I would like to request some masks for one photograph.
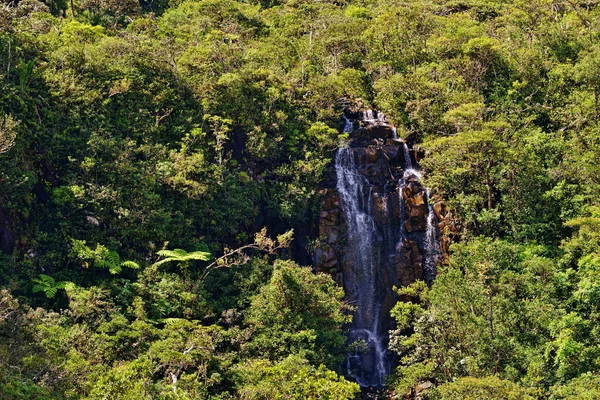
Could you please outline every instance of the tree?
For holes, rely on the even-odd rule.
[[[276,363],[264,360],[257,360],[242,364],[236,368],[239,381],[238,397],[249,400],[266,400],[283,398],[292,400],[315,399],[333,400],[342,399],[354,399],[359,390],[358,385],[348,381],[334,372],[327,369],[322,365],[317,368],[313,366],[306,360],[297,355],[292,355]]]
[[[247,348],[249,354],[276,361],[293,354],[300,354],[315,365],[324,364],[329,368],[334,369],[341,360],[345,349],[346,337],[342,328],[352,318],[347,314],[352,308],[343,302],[343,290],[337,286],[330,276],[323,274],[313,274],[310,268],[300,267],[291,261],[277,260],[274,265],[273,274],[268,284],[261,288],[260,292],[252,298],[250,307],[247,313],[246,320],[254,332]]]
[[[458,379],[457,381],[444,384],[439,387],[437,394],[431,397],[441,400],[464,400],[476,398],[482,400],[533,400],[537,398],[536,392],[507,380],[502,380],[495,376],[490,376],[483,378],[475,378],[469,377]]]

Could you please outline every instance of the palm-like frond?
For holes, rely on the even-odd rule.
[[[122,261],[119,255],[116,251],[109,251],[107,255],[102,259],[96,261],[96,266],[108,269],[111,274],[117,274],[121,272],[123,267],[134,269],[139,269],[140,265],[133,261]]]
[[[56,282],[54,278],[44,274],[40,274],[38,278],[33,280],[35,284],[32,288],[33,293],[44,292],[47,298],[52,298],[55,296],[59,289],[64,289],[68,283],[67,281]]]
[[[196,260],[207,261],[210,259],[211,255],[210,253],[206,252],[199,251],[195,251],[195,252],[188,253],[186,257],[187,260]]]
[[[188,256],[188,252],[182,249],[176,249],[172,250],[164,249],[157,252],[159,256],[171,258],[176,259],[183,259]]]
[[[139,269],[140,267],[141,266],[137,263],[133,261],[125,261],[121,263],[121,266],[128,268],[135,269]]]
[[[153,264],[157,266],[173,261],[180,262],[186,262],[192,260],[208,261],[212,255],[208,252],[199,251],[189,252],[182,249],[178,249],[170,250],[164,249],[157,252],[159,256],[165,257],[165,258]]]

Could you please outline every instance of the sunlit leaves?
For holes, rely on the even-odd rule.
[[[31,290],[35,293],[42,292],[49,298],[53,298],[57,293],[59,289],[65,289],[68,282],[64,281],[56,282],[54,278],[46,274],[42,274],[37,278],[32,281],[35,283]]]

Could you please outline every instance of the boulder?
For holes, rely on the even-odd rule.
[[[364,121],[361,121],[361,128],[352,132],[350,136],[353,138],[385,139],[384,140],[393,138],[393,130],[391,125],[384,123],[372,123]]]

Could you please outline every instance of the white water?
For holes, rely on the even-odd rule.
[[[350,262],[350,276],[346,279],[345,289],[349,300],[356,308],[349,335],[349,343],[361,340],[368,346],[365,352],[357,350],[346,358],[347,375],[353,377],[361,387],[383,387],[385,376],[391,372],[393,362],[390,358],[387,349],[387,333],[380,330],[379,322],[383,299],[380,295],[386,288],[381,287],[383,280],[382,261],[377,250],[377,227],[372,217],[371,205],[373,190],[367,178],[360,173],[365,165],[356,165],[355,152],[350,148],[340,148],[337,153],[335,163],[338,193],[347,228],[346,246],[348,250],[347,258]],[[401,190],[412,181],[422,181],[422,173],[413,165],[408,145],[403,141],[403,174],[398,183],[400,203],[400,231],[388,245],[398,253],[405,238],[418,242],[424,259],[423,274],[427,282],[431,283],[435,275],[435,270],[440,254],[436,217],[432,205],[428,203],[427,231],[407,232],[404,226],[407,217]],[[362,115],[364,121],[373,122],[381,122],[384,116],[372,110],[365,110]],[[344,115],[344,132],[349,133],[354,129],[352,122]],[[397,139],[396,127],[392,127],[393,138]],[[393,237],[388,233],[383,233],[387,237]],[[427,202],[430,197],[427,191]]]
[[[434,209],[430,201],[430,192],[427,188],[428,213],[425,246],[425,269],[424,273],[427,280],[432,280],[435,276],[437,263],[441,254],[441,250],[439,246],[438,230],[437,225],[437,220]]]
[[[342,115],[344,122],[343,134],[344,133],[350,133],[353,129],[353,124],[344,114]]]
[[[340,197],[347,227],[347,243],[351,253],[353,278],[353,282],[347,289],[356,310],[350,332],[350,341],[364,340],[369,348],[366,354],[359,354],[349,355],[347,361],[347,374],[353,376],[361,386],[382,386],[387,370],[385,359],[385,336],[379,335],[378,328],[380,305],[377,282],[379,261],[375,258],[373,241],[376,234],[376,227],[371,215],[371,188],[366,178],[359,174],[355,164],[354,153],[351,148],[339,148],[336,158],[337,189]],[[375,370],[364,365],[373,364]],[[352,370],[353,365],[358,366],[357,371]]]
[[[413,169],[412,162],[410,155],[410,152],[408,146],[406,142],[403,142],[404,157],[405,165],[405,170],[409,170]],[[394,131],[395,133],[395,129],[394,127]]]

